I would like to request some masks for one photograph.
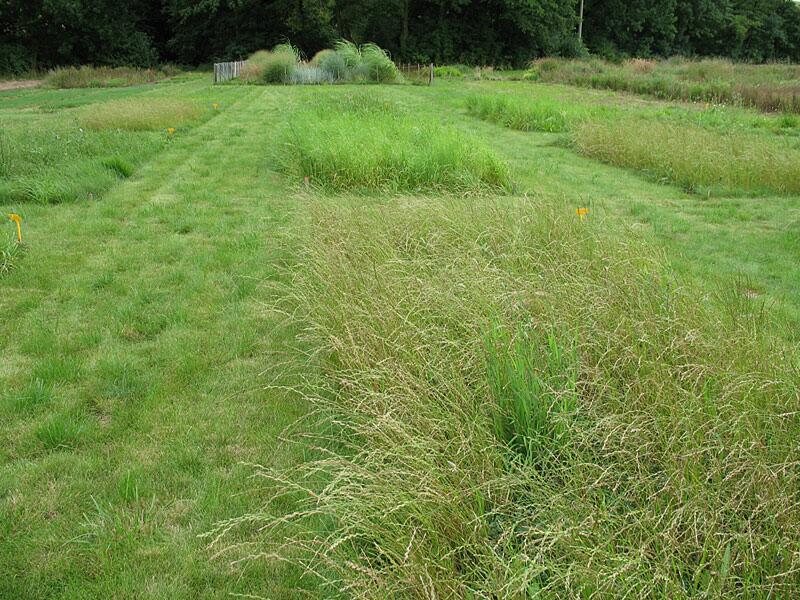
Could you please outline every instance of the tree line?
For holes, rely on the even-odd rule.
[[[585,0],[583,40],[578,40],[579,0],[128,0],[0,0],[0,72],[13,72],[78,64],[150,66],[164,61],[192,65],[243,57],[255,50],[290,40],[309,56],[342,37],[358,43],[372,41],[389,50],[396,61],[417,62],[517,65],[543,55],[579,56],[589,52],[612,58],[629,56],[652,57],[678,54],[690,56],[721,56],[756,62],[779,60],[800,61],[800,4],[792,0]]]

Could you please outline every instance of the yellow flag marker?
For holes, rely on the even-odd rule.
[[[172,127],[168,127],[166,131],[167,131],[168,135],[171,136],[175,133],[176,129]]]
[[[213,103],[212,105],[213,109],[217,110],[219,107],[220,106],[219,103]]]
[[[590,211],[589,210],[588,208],[583,207],[581,208],[576,209],[576,213],[580,218],[582,222],[587,214],[588,215]]]
[[[17,227],[18,236],[18,240],[21,244],[22,240],[21,225],[22,218],[17,214],[9,214],[8,216],[10,220],[16,223]]]

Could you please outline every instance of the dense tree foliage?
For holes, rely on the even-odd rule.
[[[575,55],[585,51],[576,34],[578,0],[128,0],[0,0],[0,72],[78,63],[147,65],[167,61],[192,64],[239,57],[289,39],[309,56],[341,36],[357,42],[375,41],[401,60],[495,64],[519,63],[544,54]],[[713,55],[753,61],[784,59],[800,60],[800,5],[792,0],[585,0],[585,42],[590,51],[608,56]]]
[[[662,56],[672,54],[708,56],[726,56],[739,60],[762,62],[781,59],[800,60],[800,5],[792,0],[586,0],[586,43],[591,50],[606,55]]]

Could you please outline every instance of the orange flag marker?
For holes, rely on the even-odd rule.
[[[9,220],[10,220],[16,223],[18,236],[18,240],[21,244],[22,240],[21,225],[22,219],[18,214],[8,214]]]

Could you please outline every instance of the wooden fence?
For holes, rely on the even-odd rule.
[[[214,63],[214,83],[221,83],[232,79],[239,76],[242,69],[247,63],[247,61],[236,61],[232,62]]]
[[[418,63],[397,63],[398,69],[405,79],[418,83],[427,83],[428,85],[432,85],[434,80],[434,66],[432,62],[430,65]]]
[[[432,84],[434,79],[434,66],[432,62],[430,65],[420,64],[407,64],[401,63],[397,65],[399,70],[406,79],[421,83]],[[247,61],[234,61],[234,62],[214,63],[214,82],[215,84],[227,81],[239,76],[242,69],[247,63]]]

